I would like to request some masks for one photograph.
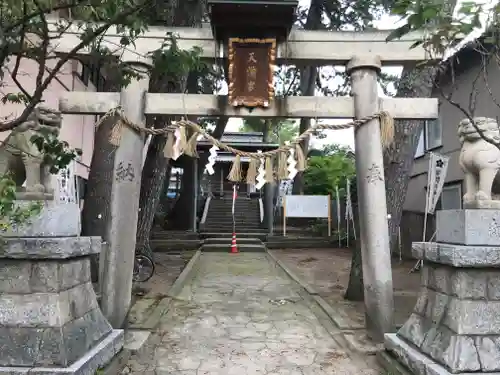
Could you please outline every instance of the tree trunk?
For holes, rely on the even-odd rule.
[[[170,199],[168,195],[172,173],[172,165],[169,161],[165,175],[163,186],[160,195],[158,206],[153,222],[153,229],[155,226],[166,229],[167,225],[167,218],[169,214],[171,208],[169,204],[170,203]]]
[[[150,148],[148,151],[143,170],[140,198],[140,207],[137,230],[136,247],[138,251],[150,251],[149,240],[154,220],[155,215],[157,211],[167,172],[168,163],[163,154],[163,149],[166,142],[166,138],[157,136],[152,139]],[[168,12],[169,19],[164,22],[168,26],[191,26],[198,25],[204,12],[204,1],[192,0],[188,1],[176,1],[171,3],[172,9]],[[185,90],[187,77],[175,77],[165,76],[162,71],[157,71],[151,78],[152,84],[150,88],[150,92],[184,92]],[[161,127],[170,122],[173,118],[165,116],[157,116],[154,122],[155,127]]]
[[[167,172],[167,168],[171,162],[165,158],[163,154],[163,150],[166,142],[166,138],[162,136],[155,136],[152,140],[146,156],[146,161],[142,170],[139,214],[137,227],[136,244],[136,250],[150,255],[151,251],[149,244],[149,240],[151,231],[163,188]]]
[[[114,160],[115,151],[117,147],[110,144],[108,140],[111,130],[117,119],[115,118],[109,118],[100,125],[95,134],[94,147],[84,199],[84,205],[82,215],[82,236],[98,236],[102,237],[104,241],[108,241],[106,228],[110,220],[110,207],[113,176]],[[93,282],[97,282],[99,265],[98,262],[98,256],[91,257],[91,272]]]
[[[392,146],[384,154],[384,160],[386,184],[386,196],[388,212],[391,216],[389,223],[390,246],[391,250],[398,244],[398,234],[411,171],[414,163],[414,158],[420,135],[424,122],[415,120],[407,120],[403,121],[396,121],[395,126],[395,138]],[[397,93],[397,97],[417,97],[426,98],[431,96],[434,79],[438,68],[430,66],[411,70],[405,69],[402,74]]]
[[[351,246],[352,256],[350,273],[348,286],[345,293],[344,298],[353,301],[364,301],[364,287],[363,278],[362,259],[361,244],[359,236],[360,232],[358,223],[359,223],[356,189],[351,189],[351,197],[353,206],[354,222],[356,226],[355,230],[358,235],[356,240],[352,242]]]
[[[169,217],[172,217],[172,224],[175,229],[186,230],[191,229],[195,213],[193,212],[194,176],[194,160],[191,158],[185,158],[183,165],[183,173],[181,179],[181,188],[180,195]]]
[[[397,246],[399,229],[410,176],[414,161],[414,157],[424,121],[396,121],[395,138],[392,147],[384,152],[384,161],[386,184],[386,193],[388,212],[391,216],[389,223],[389,234],[391,251]],[[405,67],[398,85],[396,97],[418,98],[426,98],[431,97],[438,68],[435,64],[416,67]],[[451,24],[454,11],[457,4],[457,0],[445,0],[444,17],[448,17]]]
[[[300,90],[302,96],[314,96],[318,71],[317,66],[306,66],[301,69],[300,76]],[[307,19],[304,28],[307,30],[314,30],[322,27],[322,20],[323,8],[322,1],[312,0],[309,10]],[[304,179],[303,172],[298,172],[294,179],[291,193],[295,195],[304,193]],[[300,135],[310,127],[310,119],[302,118],[301,117],[299,131]],[[307,155],[309,143],[307,139],[300,143],[305,155]]]
[[[364,301],[364,288],[362,266],[362,260],[361,245],[359,239],[353,242],[353,244],[351,248],[352,254],[351,268],[349,277],[349,281],[348,286],[345,293],[344,298],[351,301]]]
[[[271,135],[271,120],[267,119],[263,121],[263,142],[266,143],[270,143],[271,141],[270,137]]]

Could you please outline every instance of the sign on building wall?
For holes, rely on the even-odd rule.
[[[238,38],[230,38],[229,43],[229,101],[232,106],[243,106],[251,108],[260,107],[268,107],[274,95],[274,88],[273,84],[274,68],[276,53],[276,40],[271,38],[266,39],[248,38],[244,39]]]
[[[283,198],[283,235],[286,236],[286,218],[327,218],[328,222],[328,235],[331,236],[331,202],[330,195],[324,196],[302,195],[285,195]]]

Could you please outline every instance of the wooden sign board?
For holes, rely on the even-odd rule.
[[[328,222],[328,236],[331,237],[331,202],[330,195],[323,196],[303,195],[285,195],[283,198],[283,235],[286,235],[286,217],[305,218],[327,218]]]
[[[229,38],[229,102],[232,106],[237,107],[242,106],[250,108],[261,107],[268,108],[274,96],[273,78],[276,55],[276,39],[270,38],[265,39],[249,38],[244,39],[238,38]]]

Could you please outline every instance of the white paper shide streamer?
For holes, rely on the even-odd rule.
[[[180,147],[180,130],[181,129],[177,128],[174,133],[175,138],[175,142],[173,148],[172,156],[172,160],[177,160],[182,154],[183,153],[181,149],[180,151],[179,145]]]
[[[215,173],[214,168],[215,163],[217,158],[217,151],[220,149],[215,145],[214,145],[210,148],[209,153],[208,161],[205,167],[205,171],[210,175],[212,175]]]
[[[289,150],[289,156],[287,160],[288,168],[287,166],[288,173],[289,171],[288,179],[293,180],[296,175],[298,172],[296,168],[296,162],[295,157],[294,155],[295,151],[293,148]]]
[[[258,173],[256,179],[256,183],[255,188],[259,190],[264,186],[266,182],[265,179],[265,159],[263,158],[259,158],[259,164]],[[262,153],[262,151],[258,149],[257,153]]]

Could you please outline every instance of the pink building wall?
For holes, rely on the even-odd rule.
[[[93,115],[63,115],[63,121],[60,136],[61,139],[69,143],[70,147],[82,149],[83,153],[79,163],[76,163],[75,170],[76,175],[80,176],[87,179],[94,145],[94,126],[96,117]],[[49,85],[43,96],[44,104],[50,107],[57,109],[60,94],[66,91],[86,91],[95,92],[96,90],[92,83],[89,82],[88,86],[84,85],[78,76],[77,72],[81,70],[81,64],[76,61],[66,63],[56,77]],[[17,77],[23,88],[30,92],[34,92],[35,88],[35,79],[38,72],[38,64],[34,61],[23,58]],[[14,65],[14,61],[11,61],[6,68],[4,79],[0,84],[0,97],[8,93],[17,93],[20,91],[8,72]],[[22,104],[0,103],[0,115],[3,120],[7,116],[16,116],[20,114],[24,107]],[[45,76],[49,73],[49,69],[55,65],[56,60],[48,60]],[[4,140],[8,136],[9,132],[0,132],[0,140]]]

